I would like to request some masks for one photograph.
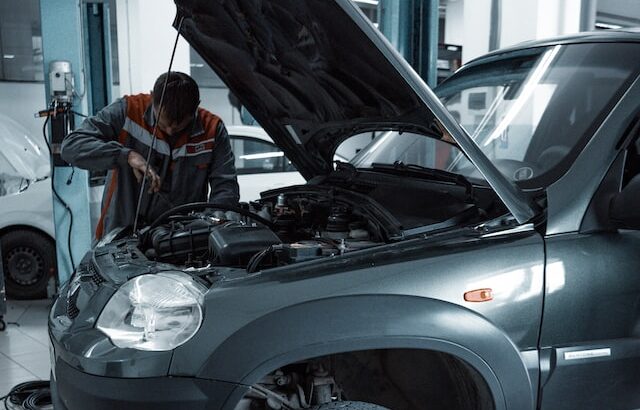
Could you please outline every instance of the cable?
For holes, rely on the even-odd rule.
[[[156,135],[158,123],[164,107],[164,97],[167,86],[177,47],[180,36],[180,32],[184,17],[182,17],[177,28],[177,33],[169,65],[161,94],[157,117],[154,124],[152,135],[152,140],[146,160],[146,167],[141,184],[136,209],[133,228],[133,234],[136,235],[137,228],[140,210],[141,205],[147,178],[149,173],[150,161],[152,153],[155,148],[155,144],[158,136]]]
[[[270,246],[260,251],[252,256],[249,261],[246,269],[247,273],[252,273],[257,272],[259,268],[261,263],[268,254],[274,252],[273,246]]]
[[[71,209],[67,203],[63,200],[56,190],[54,185],[55,167],[53,153],[51,146],[47,138],[46,132],[46,128],[49,121],[50,116],[47,116],[44,122],[43,127],[43,137],[46,144],[48,150],[51,162],[51,186],[54,196],[61,204],[69,214],[69,224],[67,241],[67,245],[69,257],[71,263],[72,271],[76,271],[76,266],[73,257],[71,245],[71,237],[73,225],[73,213]],[[74,171],[72,171],[72,174],[68,181],[67,185],[69,185]]]
[[[51,397],[50,384],[49,380],[39,380],[35,381],[23,382],[13,387],[7,395],[0,398],[4,403],[5,410],[10,410],[9,403],[14,407],[19,406],[24,409],[31,410],[41,410],[47,408],[52,404]]]

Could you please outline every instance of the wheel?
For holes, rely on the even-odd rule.
[[[1,317],[0,319],[0,331],[4,331],[6,328],[6,323]]]
[[[366,410],[388,410],[387,408],[374,404],[362,402],[348,401],[342,401],[340,402],[334,402],[317,406],[312,408],[316,410]]]
[[[56,271],[56,256],[54,243],[47,236],[28,230],[16,230],[5,233],[0,239],[3,268],[5,279],[6,293],[10,298],[19,299],[26,299],[43,298],[47,296],[46,290],[49,279]]]

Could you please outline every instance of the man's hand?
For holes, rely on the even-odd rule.
[[[153,168],[147,165],[146,161],[143,156],[133,150],[128,153],[128,163],[131,167],[138,182],[141,183],[145,172],[147,173],[147,177],[149,186],[148,193],[157,192],[160,190],[161,184],[161,180],[157,173],[153,169]]]

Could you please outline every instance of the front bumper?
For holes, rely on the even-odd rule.
[[[75,369],[58,358],[55,364],[55,375],[51,381],[52,396],[55,410],[73,410],[78,409],[107,410],[118,409],[122,410],[133,409],[139,410],[150,409],[156,410],[193,409],[222,409],[228,398],[237,385],[230,383],[202,379],[170,376],[138,379],[104,377],[91,375]]]

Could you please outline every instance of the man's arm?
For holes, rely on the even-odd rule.
[[[210,170],[209,179],[211,190],[209,198],[209,202],[218,204],[235,205],[239,202],[239,189],[234,162],[234,156],[230,144],[230,140],[226,128],[222,122],[220,122],[216,131],[215,144],[213,159]]]
[[[95,115],[84,120],[78,128],[66,136],[63,141],[61,155],[63,159],[74,166],[90,170],[106,170],[114,168],[118,165],[127,166],[130,149],[118,143],[118,136],[124,125],[126,117],[126,100],[122,98],[104,108]]]

